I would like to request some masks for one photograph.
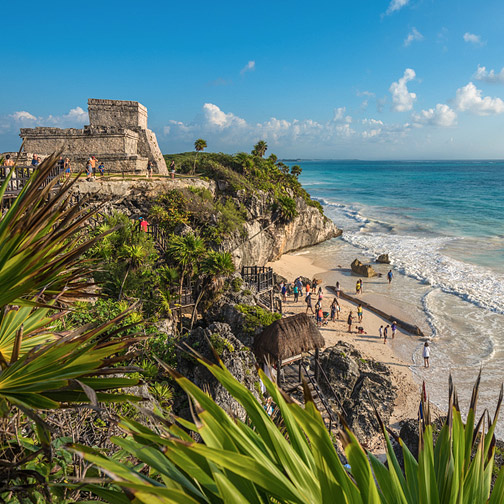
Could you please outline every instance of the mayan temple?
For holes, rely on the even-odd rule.
[[[158,145],[155,134],[147,128],[147,108],[138,102],[117,100],[88,99],[89,124],[80,129],[74,128],[65,129],[49,127],[21,128],[20,135],[24,141],[23,149],[27,158],[33,153],[44,156],[60,150],[71,159],[73,170],[85,169],[86,160],[92,155],[105,164],[107,172],[145,172],[149,160],[154,163],[154,173],[167,174],[167,167]]]

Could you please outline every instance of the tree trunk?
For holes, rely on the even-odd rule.
[[[119,302],[122,298],[123,290],[125,283],[130,271],[131,267],[131,263],[130,263],[127,270],[123,280],[121,286],[118,298],[118,300]]]

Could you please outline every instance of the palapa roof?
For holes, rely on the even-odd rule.
[[[304,313],[299,314],[277,320],[272,324],[265,328],[263,332],[255,337],[253,348],[255,354],[258,360],[262,361],[268,358],[275,361],[279,359],[283,360],[317,348],[321,348],[326,344],[323,337],[311,318]]]

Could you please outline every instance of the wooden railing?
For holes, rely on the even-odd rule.
[[[4,183],[11,171],[15,170],[9,181],[7,189],[4,194],[4,198],[11,198],[18,195],[26,184],[37,168],[33,166],[16,166],[12,167],[3,165],[0,168],[0,185]],[[64,174],[64,169],[55,164],[48,176],[42,184],[41,183],[40,189],[45,187],[55,178],[59,178]],[[60,183],[59,180],[55,185],[55,187],[59,187]]]
[[[273,289],[274,285],[273,270],[271,267],[247,266],[243,266],[242,269],[241,275],[244,282],[258,293],[261,293]]]

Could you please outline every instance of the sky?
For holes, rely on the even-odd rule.
[[[137,100],[148,108],[150,128],[156,133],[163,154],[192,150],[196,138],[205,138],[210,152],[250,151],[255,141],[266,140],[269,152],[285,158],[368,159],[504,159],[504,2],[455,0],[391,0],[234,2],[134,2],[130,1],[36,2],[29,0],[21,5],[11,1],[2,6],[0,102],[0,152],[17,150],[20,146],[19,127],[80,127],[88,123],[87,98]]]

